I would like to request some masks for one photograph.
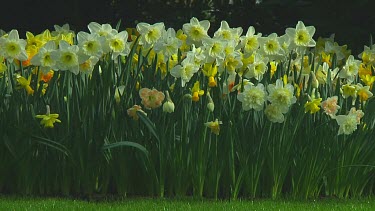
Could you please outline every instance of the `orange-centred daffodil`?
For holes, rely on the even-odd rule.
[[[199,101],[199,96],[202,96],[204,94],[204,90],[202,90],[200,89],[200,85],[199,81],[196,81],[194,84],[193,88],[191,89],[192,95],[192,101],[196,102]]]

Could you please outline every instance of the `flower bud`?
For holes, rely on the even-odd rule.
[[[166,101],[163,105],[163,112],[171,113],[174,112],[175,106],[173,102],[168,100],[169,101]]]

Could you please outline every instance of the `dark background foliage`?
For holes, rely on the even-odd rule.
[[[88,31],[87,26],[91,21],[102,23],[110,23],[113,27],[121,19],[121,28],[130,27],[135,27],[138,22],[145,22],[149,23],[164,22],[167,27],[172,27],[176,29],[182,28],[182,24],[188,22],[193,15],[199,19],[208,19],[211,23],[210,33],[212,34],[220,25],[220,20],[226,20],[231,27],[243,27],[245,34],[248,27],[252,25],[259,32],[265,35],[275,32],[282,35],[287,27],[295,27],[298,20],[302,20],[306,25],[312,25],[316,27],[315,40],[320,36],[327,37],[334,33],[336,41],[341,45],[347,44],[355,56],[363,50],[363,45],[369,45],[370,34],[375,35],[375,7],[372,0],[356,0],[349,4],[345,1],[335,0],[101,0],[97,1],[89,0],[21,0],[19,1],[12,1],[2,5],[2,10],[0,14],[0,29],[7,31],[17,28],[22,38],[27,30],[34,33],[39,33],[46,29],[53,29],[53,24],[62,25],[68,22],[74,31]]]

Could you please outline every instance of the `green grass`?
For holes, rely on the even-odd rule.
[[[12,211],[13,210],[133,210],[131,211],[143,210],[202,210],[206,211],[213,210],[217,211],[222,210],[286,210],[290,211],[313,210],[375,210],[375,200],[371,199],[333,200],[332,199],[328,200],[298,201],[292,200],[271,200],[267,199],[257,200],[218,201],[187,199],[180,200],[164,199],[152,199],[148,198],[134,199],[127,199],[119,201],[95,202],[91,202],[71,199],[49,198],[30,198],[8,197],[0,197],[0,210]]]

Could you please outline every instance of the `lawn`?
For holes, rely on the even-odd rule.
[[[127,199],[116,201],[88,201],[73,199],[49,198],[33,198],[11,197],[5,197],[3,195],[0,199],[0,210],[134,210],[132,211],[141,210],[216,210],[286,210],[290,211],[295,210],[331,210],[375,210],[375,200],[371,199],[358,199],[345,200],[327,199],[298,201],[296,200],[275,200],[263,199],[251,200],[221,201],[202,200],[192,199],[162,199],[140,198]]]

